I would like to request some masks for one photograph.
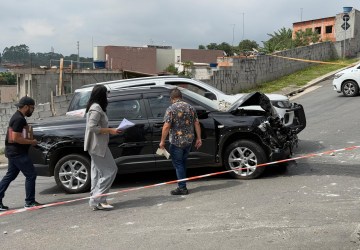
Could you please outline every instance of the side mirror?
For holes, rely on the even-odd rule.
[[[205,97],[211,100],[217,100],[216,95],[214,93],[210,92],[205,92],[204,95]]]
[[[204,119],[208,117],[208,111],[204,108],[201,106],[194,106],[195,109],[198,117],[200,119]]]

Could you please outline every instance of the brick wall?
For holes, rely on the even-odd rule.
[[[107,69],[114,69],[134,71],[151,74],[157,74],[156,65],[156,48],[138,47],[116,46],[105,46],[105,54],[108,58],[107,59]]]

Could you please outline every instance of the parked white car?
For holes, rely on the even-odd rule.
[[[358,64],[354,66],[341,71],[335,74],[333,81],[333,86],[335,91],[339,93],[343,93],[344,96],[349,97],[355,96],[359,94],[360,74],[360,64]]]
[[[225,110],[231,106],[236,101],[245,94],[228,95],[214,87],[201,81],[189,78],[176,76],[155,76],[153,77],[147,77],[127,79],[85,85],[81,88],[75,90],[74,95],[66,115],[84,116],[86,107],[92,88],[96,85],[102,84],[109,89],[114,89],[134,87],[145,86],[151,86],[176,85],[185,88],[202,95],[216,102],[219,106],[219,110]],[[286,96],[277,94],[266,94],[270,100],[276,111],[286,126],[293,124],[294,115],[293,105]],[[253,108],[260,108],[259,106]]]

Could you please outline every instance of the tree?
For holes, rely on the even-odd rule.
[[[192,75],[190,71],[194,64],[192,64],[194,63],[190,61],[187,61],[182,63],[183,65],[183,71],[178,74],[180,75],[189,77],[193,76]]]
[[[259,46],[256,41],[253,40],[253,41],[246,39],[244,40],[243,40],[239,43],[238,47],[239,51],[252,51],[253,48],[256,49],[260,48],[259,47]]]
[[[200,50],[205,50],[207,48],[203,45],[199,45],[198,48]]]
[[[164,70],[167,72],[169,72],[175,75],[176,75],[180,74],[178,73],[178,69],[176,68],[174,64],[172,64],[168,65],[168,67]]]
[[[296,47],[302,46],[306,46],[312,44],[310,43],[315,43],[319,41],[320,37],[320,35],[316,32],[314,32],[310,29],[306,29],[305,31],[301,30],[297,31],[295,34],[295,36],[294,43]]]
[[[271,52],[277,51],[294,48],[294,43],[292,39],[292,31],[289,27],[287,30],[284,26],[282,29],[278,30],[278,32],[274,32],[274,34],[266,34],[271,37],[268,41],[263,42],[264,46],[263,50],[268,53],[273,53]]]
[[[9,47],[11,48],[5,47],[5,49],[3,50],[2,57],[2,63],[6,62],[17,63],[28,64],[30,59],[29,47],[24,44],[20,44],[22,45],[14,46]]]
[[[1,84],[10,85],[16,85],[16,78],[15,74],[8,72],[3,72],[1,73],[0,74],[0,82]]]

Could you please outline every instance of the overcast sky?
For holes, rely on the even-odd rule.
[[[236,45],[243,39],[255,40],[262,47],[262,42],[269,39],[268,33],[272,34],[283,27],[292,28],[292,23],[296,22],[333,16],[343,11],[343,7],[353,7],[360,10],[360,0],[224,0],[220,1],[204,0],[112,0],[63,0],[59,1],[39,0],[25,0],[7,1],[3,0],[0,6],[1,10],[0,19],[1,26],[0,53],[7,47],[23,44],[27,45],[31,52],[50,52],[53,47],[54,52],[66,55],[77,54],[77,42],[79,41],[80,56],[87,57],[92,57],[92,47],[110,45],[124,46],[167,45],[177,48],[198,48],[198,45],[203,44],[227,42],[231,45]]]

